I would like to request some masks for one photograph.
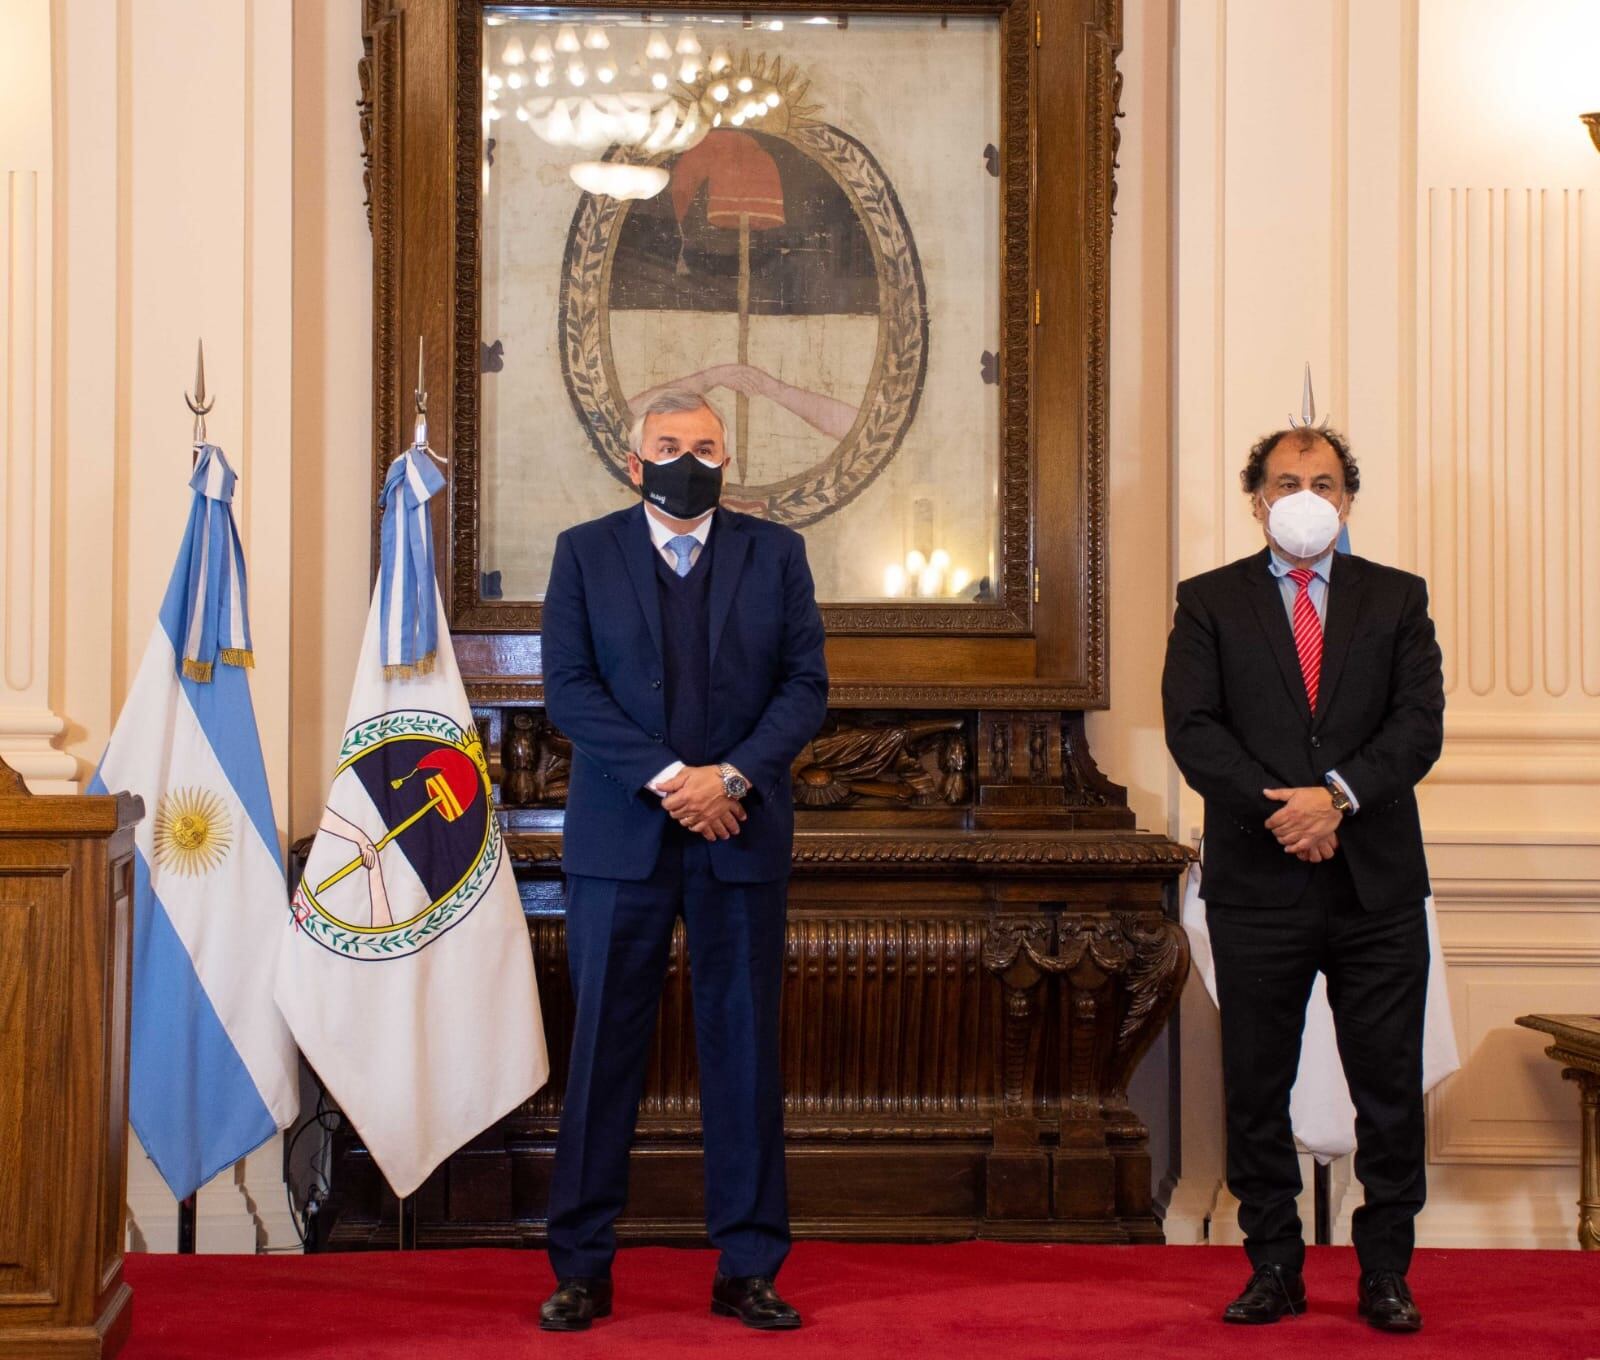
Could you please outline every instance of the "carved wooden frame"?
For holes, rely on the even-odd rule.
[[[1121,35],[1121,0],[866,0],[836,7],[843,12],[987,13],[1001,17],[1002,105],[1001,178],[1006,240],[1002,285],[1001,601],[986,606],[826,604],[834,706],[1093,708],[1108,704],[1105,571],[1109,266]],[[539,604],[481,600],[478,575],[480,18],[483,0],[366,0],[361,116],[374,246],[374,489],[409,436],[418,333],[427,351],[434,447],[450,460],[450,503],[435,505],[442,580],[461,667],[475,700],[540,700]],[[744,10],[743,0],[660,0],[654,9]],[[767,0],[764,10],[813,12],[808,0]],[[586,8],[638,9],[626,0],[587,0]]]

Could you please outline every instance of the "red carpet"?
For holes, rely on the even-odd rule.
[[[1249,1273],[1237,1248],[1059,1247],[981,1243],[921,1247],[798,1243],[781,1279],[784,1292],[807,1317],[804,1330],[780,1336],[756,1334],[707,1312],[713,1253],[655,1248],[625,1250],[616,1266],[617,1313],[585,1335],[552,1336],[536,1331],[536,1308],[552,1279],[543,1253],[487,1250],[257,1257],[131,1255],[125,1272],[135,1291],[132,1335],[124,1360],[326,1360],[561,1357],[692,1356],[929,1356],[938,1359],[1124,1356],[1233,1357],[1449,1357],[1453,1360],[1600,1360],[1600,1252],[1419,1251],[1410,1278],[1427,1322],[1418,1337],[1374,1334],[1355,1314],[1356,1261],[1348,1248],[1313,1249],[1308,1267],[1309,1313],[1265,1329],[1226,1327],[1217,1314]]]

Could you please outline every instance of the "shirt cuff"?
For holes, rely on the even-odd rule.
[[[1349,800],[1352,813],[1358,812],[1360,805],[1355,793],[1338,772],[1330,770],[1327,774],[1326,778],[1336,784]]]
[[[660,796],[664,796],[657,786],[663,782],[673,777],[685,768],[683,761],[677,759],[660,771],[646,784],[646,788]]]

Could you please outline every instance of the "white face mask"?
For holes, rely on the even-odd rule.
[[[1267,524],[1269,534],[1282,551],[1293,557],[1304,559],[1320,556],[1334,541],[1338,534],[1340,525],[1339,511],[1333,503],[1312,491],[1303,490],[1280,498],[1270,505]]]

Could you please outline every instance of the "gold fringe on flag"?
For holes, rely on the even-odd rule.
[[[383,676],[385,680],[409,679],[431,674],[435,668],[436,653],[430,652],[413,664],[384,665]]]
[[[183,673],[185,677],[199,683],[209,683],[213,681],[214,663],[185,657],[182,664]],[[254,668],[253,650],[234,648],[221,648],[218,653],[218,663],[244,668]]]

